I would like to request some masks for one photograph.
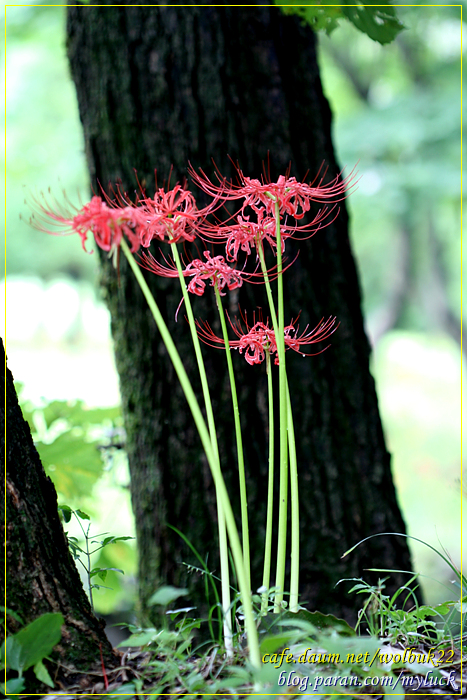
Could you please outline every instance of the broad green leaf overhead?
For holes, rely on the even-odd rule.
[[[348,2],[338,4],[323,0],[312,5],[304,5],[293,2],[288,4],[276,0],[276,4],[287,14],[297,14],[316,31],[323,30],[329,35],[338,25],[340,20],[345,19],[352,23],[357,29],[367,35],[373,40],[382,44],[391,43],[404,26],[398,19],[393,5],[387,0],[376,5],[367,5],[362,3]]]
[[[57,490],[63,498],[68,500],[85,496],[91,493],[93,486],[102,475],[104,467],[100,449],[108,444],[116,420],[118,422],[121,413],[119,408],[87,409],[81,400],[73,403],[62,401],[52,401],[39,410],[27,404],[22,407],[23,414],[33,430],[33,436],[47,474],[52,480]],[[64,510],[65,521],[67,516]]]

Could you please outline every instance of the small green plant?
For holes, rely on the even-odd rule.
[[[376,615],[376,625],[381,625],[380,636],[385,632],[393,636],[399,634],[403,639],[404,635],[428,635],[432,644],[434,634],[439,641],[448,640],[454,641],[452,630],[457,615],[460,619],[459,625],[462,630],[467,608],[467,579],[461,570],[456,566],[447,552],[442,552],[423,540],[403,533],[377,533],[362,540],[344,553],[343,557],[347,556],[357,547],[364,542],[375,537],[384,536],[398,536],[417,541],[435,552],[447,565],[456,577],[451,584],[459,590],[460,595],[458,600],[448,600],[436,606],[419,606],[415,593],[410,587],[421,574],[408,571],[390,570],[373,568],[368,570],[379,573],[403,573],[411,576],[409,582],[402,588],[397,591],[391,599],[386,596],[382,596],[381,592],[370,586],[360,579],[352,590],[359,593],[368,592],[370,598],[359,616],[359,622],[364,616],[371,628],[375,623],[367,614],[371,616],[373,609],[380,611]],[[407,595],[401,610],[396,610],[395,601],[404,590]],[[406,602],[411,597],[414,602],[414,606],[410,612],[405,612]],[[437,624],[432,620],[426,620],[427,617],[436,617],[441,622]]]
[[[86,574],[87,580],[88,593],[92,609],[94,610],[94,604],[92,591],[107,587],[101,584],[98,584],[92,580],[97,577],[104,583],[107,577],[108,571],[113,571],[124,574],[123,570],[113,567],[92,567],[91,557],[109,545],[121,541],[126,541],[134,538],[127,536],[114,537],[116,536],[106,536],[103,540],[91,539],[92,538],[101,537],[108,533],[102,533],[90,536],[91,522],[84,528],[82,520],[90,521],[90,516],[81,510],[74,510],[67,505],[62,504],[58,506],[60,513],[65,523],[69,523],[74,516],[83,534],[84,540],[84,548],[79,545],[79,538],[67,535],[69,547],[75,560],[79,562],[83,568]]]
[[[19,694],[26,688],[23,673],[32,667],[35,675],[39,681],[52,688],[54,684],[43,661],[52,651],[61,638],[61,628],[64,622],[63,616],[59,613],[46,613],[24,627],[17,633],[7,637],[1,647],[0,656],[1,669],[17,672],[17,677],[6,680],[6,694]]]
[[[447,609],[445,604],[438,606],[419,605],[415,592],[417,588],[409,588],[417,576],[413,576],[406,586],[400,588],[391,596],[384,594],[385,584],[386,579],[380,579],[377,584],[372,586],[361,579],[345,579],[339,582],[348,581],[357,582],[348,592],[368,596],[359,612],[356,627],[357,632],[363,631],[393,644],[400,642],[407,645],[415,644],[424,641],[431,644],[438,641],[442,638],[442,634],[433,620],[427,618],[436,617],[446,613]],[[396,603],[401,596],[405,597],[401,606],[397,607]],[[406,607],[411,599],[414,606],[407,611]]]

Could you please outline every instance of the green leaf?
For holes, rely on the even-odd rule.
[[[423,605],[418,607],[414,612],[414,616],[418,619],[423,620],[428,616],[434,616],[437,614],[441,615],[445,615],[449,613],[449,605],[445,604],[440,604],[434,607],[430,606]]]
[[[284,5],[283,0],[275,0],[275,4],[280,6],[283,12],[288,15],[295,14],[299,15],[302,19],[304,23],[308,24],[315,31],[325,31],[329,36],[338,26],[338,20],[342,18],[342,10],[340,6],[329,7],[315,6],[307,6],[301,5],[297,2],[288,2]]]
[[[119,573],[124,574],[123,570],[113,567],[97,567],[92,569],[89,576],[92,578],[97,575],[104,583],[107,576],[108,571],[114,571]]]
[[[126,683],[114,691],[104,696],[105,697],[113,697],[118,696],[122,700],[131,700],[134,698],[136,690],[134,683]]]
[[[24,690],[25,686],[25,682],[24,678],[20,677],[18,678],[11,679],[6,682],[5,689],[7,694],[16,694],[20,693]]]
[[[5,646],[6,666],[21,673],[37,663],[50,653],[61,638],[61,628],[64,622],[63,616],[59,613],[46,613],[32,622],[14,635],[6,639]]]
[[[63,518],[64,522],[66,523],[70,522],[71,518],[72,518],[73,510],[68,505],[62,504],[58,505],[58,509],[59,513]]]
[[[348,3],[344,0],[343,4],[343,14],[350,21],[361,31],[366,34],[372,39],[382,44],[391,43],[404,27],[397,19],[394,8],[389,1],[382,2],[375,6],[359,5],[355,3]]]
[[[329,634],[324,634],[319,636],[319,647],[330,653],[335,654],[339,654],[340,658],[345,660],[345,666],[352,666],[359,665],[351,660],[347,662],[348,658],[357,658],[360,654],[364,655],[369,653],[369,659],[373,658],[374,654],[379,650],[381,643],[379,639],[372,637],[344,637],[334,630]]]
[[[74,511],[77,516],[81,519],[89,520],[91,519],[90,516],[81,510],[80,509],[76,509],[78,510]]]
[[[98,543],[103,547],[104,547],[111,543],[114,539],[114,537],[113,536],[109,536],[105,538],[101,541]],[[93,541],[93,543],[97,543],[97,541]]]
[[[355,631],[346,621],[331,614],[324,614],[318,611],[310,612],[304,609],[302,609],[295,613],[288,611],[284,614],[284,619],[296,619],[308,622],[321,632],[324,630],[334,630],[343,636],[354,636],[356,635]]]
[[[128,638],[120,643],[118,646],[140,647],[148,644],[154,641],[159,636],[160,632],[155,629],[148,629],[134,634],[133,634]]]
[[[48,428],[57,420],[66,420],[71,427],[78,427],[101,424],[108,420],[113,421],[117,419],[121,416],[121,411],[119,407],[86,409],[83,401],[79,400],[71,403],[66,401],[53,401],[47,404],[42,410]]]
[[[0,655],[3,668],[12,669],[22,673],[21,659],[22,649],[21,645],[17,640],[15,636],[8,636],[2,645]]]
[[[86,554],[85,550],[82,549],[78,544],[78,538],[71,536],[67,536],[68,545],[71,552],[75,560],[80,559],[80,554]]]
[[[177,588],[173,586],[163,586],[156,591],[151,597],[148,602],[148,605],[161,605],[165,606],[171,603],[180,597],[185,596],[189,594],[189,590],[185,588]]]
[[[33,669],[37,679],[43,683],[47,685],[52,688],[55,686],[51,678],[47,669],[44,665],[42,661],[40,661],[35,664]]]
[[[290,634],[284,633],[282,634],[268,635],[261,641],[260,648],[260,653],[262,657],[266,653],[275,653],[279,649],[285,646],[290,639]]]
[[[107,570],[102,568],[93,568],[89,574],[89,578],[93,578],[94,576],[98,575],[101,580],[105,582],[105,579],[107,575]]]
[[[93,486],[103,473],[103,464],[100,454],[95,445],[84,441],[83,436],[74,434],[70,429],[58,436],[53,443],[49,444],[38,442],[36,446],[44,464],[47,475],[51,478],[58,492],[65,498],[75,499],[89,494]]]

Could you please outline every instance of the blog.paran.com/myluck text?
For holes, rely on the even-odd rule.
[[[435,688],[440,689],[450,687],[458,691],[454,671],[450,671],[448,676],[440,678],[432,676],[433,671],[429,671],[425,676],[415,676],[403,675],[402,672],[397,676],[384,675],[380,676],[368,676],[362,679],[356,676],[348,675],[341,676],[337,675],[326,676],[316,675],[312,676],[300,675],[295,670],[279,672],[278,686],[295,687],[299,692],[314,691],[327,688],[360,688],[364,687],[369,690],[383,687],[393,689],[399,684],[403,689],[411,692],[423,689]]]

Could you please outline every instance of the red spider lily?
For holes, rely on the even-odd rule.
[[[231,225],[219,225],[205,224],[200,231],[200,236],[214,242],[226,241],[226,258],[230,261],[237,261],[238,254],[240,250],[249,255],[252,248],[256,248],[263,240],[267,240],[274,250],[276,246],[276,223],[274,218],[269,216],[264,217],[264,211],[260,211],[258,215],[258,221],[254,222],[250,221],[250,216],[243,216],[239,213],[236,217],[236,223]],[[286,232],[284,232],[283,238],[291,236]],[[284,243],[281,248],[284,249]]]
[[[185,266],[182,272],[184,277],[193,277],[188,285],[188,291],[199,296],[204,295],[206,281],[210,280],[213,287],[217,283],[221,296],[226,295],[222,291],[226,286],[230,291],[243,285],[243,281],[260,284],[264,282],[263,273],[240,271],[228,265],[222,256],[211,257],[209,251],[202,251],[206,260],[195,259]],[[178,278],[178,271],[173,261],[168,261],[163,255],[165,265],[161,264],[150,254],[142,254],[140,265],[144,268],[162,277]],[[275,267],[269,273],[274,280]]]
[[[310,211],[310,202],[328,203],[335,203],[345,198],[346,194],[354,179],[355,175],[353,170],[346,179],[341,179],[339,174],[327,184],[323,184],[324,175],[317,181],[320,173],[311,184],[299,182],[293,177],[281,175],[276,182],[261,183],[258,179],[247,178],[237,166],[237,175],[241,185],[227,184],[226,180],[218,172],[219,185],[215,185],[202,170],[197,173],[190,164],[189,173],[195,184],[203,191],[214,197],[221,197],[225,201],[231,201],[243,199],[242,211],[249,206],[256,210],[261,205],[265,207],[267,214],[274,215],[276,201],[281,215],[291,215],[297,220],[303,218],[305,212]]]
[[[250,221],[250,216],[244,216],[237,214],[235,224],[227,225],[215,225],[206,223],[201,226],[198,232],[201,237],[213,242],[226,242],[226,258],[230,261],[237,261],[239,251],[241,250],[249,255],[253,247],[257,248],[266,240],[275,254],[277,249],[276,224],[274,217],[265,214],[265,210],[255,208],[257,215],[257,222]],[[310,238],[322,227],[322,223],[327,217],[330,212],[324,207],[315,217],[311,223],[304,226],[281,224],[281,253],[285,251],[285,239],[294,237],[296,233],[309,232],[304,238]],[[327,221],[325,225],[331,224],[334,219]]]
[[[64,235],[76,233],[80,236],[83,248],[86,252],[86,244],[88,231],[92,233],[97,244],[102,250],[113,251],[119,247],[123,234],[129,240],[132,252],[136,252],[139,247],[139,238],[137,230],[144,220],[141,216],[141,212],[136,208],[131,206],[119,207],[103,200],[100,196],[94,195],[90,201],[79,209],[71,204],[65,196],[65,200],[68,210],[60,209],[60,205],[55,201],[51,207],[44,196],[44,204],[37,201],[38,215],[31,218],[31,223],[38,229],[54,235]],[[58,230],[50,229],[51,225],[56,226]]]
[[[206,216],[207,210],[201,211],[197,209],[194,196],[178,184],[173,189],[167,192],[162,188],[158,189],[153,198],[146,198],[140,201],[138,209],[144,214],[145,221],[139,230],[142,245],[147,248],[154,238],[162,241],[166,240],[172,243],[176,243],[181,240],[192,241],[196,238],[195,224],[202,217]],[[209,206],[208,210],[213,209]]]
[[[206,285],[206,281],[210,280],[213,287],[217,284],[221,295],[226,295],[221,292],[227,286],[229,291],[242,286],[244,273],[233,268],[226,264],[222,256],[211,257],[209,251],[202,251],[206,260],[196,259],[187,264],[182,272],[184,277],[193,277],[188,285],[188,291],[199,296],[203,296]],[[141,256],[141,266],[162,277],[171,277],[176,278],[179,274],[174,262],[169,263],[163,255],[166,266],[161,264],[149,253]]]
[[[203,295],[205,288],[205,280],[211,280],[211,286],[217,286],[221,295],[223,295],[222,291],[226,285],[230,291],[239,287],[243,284],[242,273],[226,264],[223,256],[218,256],[211,258],[209,251],[203,251],[206,262],[199,259],[193,260],[187,267],[185,272],[193,276],[188,286],[188,290],[199,296]]]
[[[236,319],[234,324],[228,315],[229,323],[239,340],[229,341],[230,348],[239,350],[240,354],[244,353],[246,361],[251,365],[263,362],[266,356],[266,351],[271,356],[275,356],[274,360],[275,364],[279,364],[276,340],[274,330],[269,327],[269,320],[266,324],[261,321],[255,322],[251,328],[248,324],[246,318],[243,318],[247,332],[243,330],[241,322]],[[301,346],[313,344],[326,339],[337,329],[336,318],[331,316],[325,322],[323,318],[314,329],[307,333],[308,325],[299,336],[299,327],[294,325],[298,322],[298,317],[284,328],[284,337],[286,350],[291,349],[305,356],[311,356],[323,352],[326,348],[318,353],[303,353]],[[207,322],[197,322],[198,336],[207,344],[213,347],[225,347],[224,339],[217,337]]]
[[[191,242],[195,240],[198,228],[208,215],[216,210],[222,203],[221,198],[218,194],[209,205],[202,209],[197,208],[196,201],[192,193],[177,184],[174,188],[166,192],[163,188],[159,188],[152,199],[143,196],[138,202],[138,208],[146,218],[144,224],[140,226],[139,231],[142,246],[148,247],[153,239],[175,243],[182,240]]]

